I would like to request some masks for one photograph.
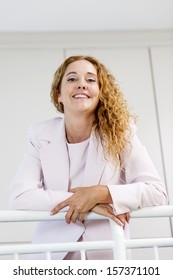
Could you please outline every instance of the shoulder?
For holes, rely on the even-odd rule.
[[[42,134],[44,131],[53,127],[56,126],[62,122],[63,118],[63,116],[59,116],[54,118],[38,123],[37,123],[31,126],[31,127],[35,132],[36,130],[38,134]]]
[[[133,140],[136,135],[137,131],[137,127],[136,120],[132,118],[131,118],[129,122],[129,129],[127,131],[126,138],[129,142],[133,142]]]
[[[29,127],[28,132],[30,136],[36,135],[34,136],[37,138],[46,138],[52,134],[56,129],[57,132],[57,130],[64,122],[64,117],[60,115],[60,116],[54,118],[38,123],[35,124]]]

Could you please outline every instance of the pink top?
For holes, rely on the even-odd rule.
[[[89,139],[79,143],[67,143],[68,152],[69,158],[70,176],[69,175],[70,180],[69,184],[69,188],[80,187],[83,185],[83,181],[85,168],[87,158],[89,142]]]

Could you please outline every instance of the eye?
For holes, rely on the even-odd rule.
[[[67,79],[67,81],[72,82],[77,81],[77,78],[75,77],[71,77]]]
[[[95,82],[97,81],[93,78],[88,78],[87,81],[91,83],[94,82]]]

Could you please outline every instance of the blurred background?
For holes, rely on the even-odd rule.
[[[50,89],[54,73],[62,61],[67,57],[74,54],[85,54],[95,56],[108,67],[115,76],[128,102],[130,110],[138,116],[138,135],[143,143],[147,148],[152,159],[165,183],[169,196],[169,203],[173,204],[173,174],[172,170],[173,148],[173,130],[172,126],[173,116],[173,0],[167,0],[89,0],[85,1],[79,0],[0,0],[0,125],[1,129],[0,146],[0,210],[8,210],[8,202],[11,182],[21,161],[26,148],[26,133],[29,126],[56,116],[56,111],[50,101]],[[136,219],[131,222],[131,234],[133,238],[141,237],[145,238],[149,237],[172,236],[172,221],[166,217],[156,219]],[[29,242],[34,226],[31,222],[29,225],[1,225],[0,232],[0,242],[23,241]],[[152,259],[152,253],[149,249],[133,250],[132,259]],[[162,259],[173,259],[173,249],[160,249],[160,255]]]

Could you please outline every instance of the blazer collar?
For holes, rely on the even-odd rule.
[[[57,118],[53,120],[53,124],[47,128],[40,136],[40,142],[47,142],[47,145],[44,144],[40,151],[40,156],[42,161],[42,165],[49,171],[49,177],[51,177],[52,183],[54,185],[56,180],[58,183],[58,188],[64,190],[68,190],[69,184],[69,160],[66,142],[65,129],[64,118]],[[83,186],[88,186],[92,185],[99,184],[104,170],[106,165],[106,160],[104,159],[103,150],[102,146],[99,140],[93,132],[90,139],[87,158],[84,173]]]

